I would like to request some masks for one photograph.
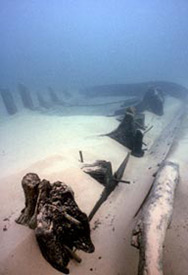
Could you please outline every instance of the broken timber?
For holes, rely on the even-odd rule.
[[[111,162],[110,165],[109,164],[105,173],[102,173],[105,175],[104,182],[105,187],[99,199],[96,203],[94,207],[90,213],[88,217],[89,221],[91,221],[91,220],[95,214],[102,204],[106,201],[108,197],[114,190],[118,184],[120,182],[123,175],[125,169],[127,165],[130,155],[130,153],[127,154],[127,155],[116,172],[112,176]],[[130,182],[123,181],[123,182],[128,183]],[[91,174],[90,172],[89,174]]]
[[[132,240],[131,245],[139,249],[139,260],[138,275],[145,275],[143,274],[152,275],[152,274],[159,275],[163,274],[162,260],[163,256],[163,246],[165,238],[165,234],[171,220],[173,209],[174,196],[176,187],[179,180],[179,170],[178,165],[171,162],[164,162],[160,168],[157,174],[150,192],[148,197],[141,210],[135,227],[132,233]]]

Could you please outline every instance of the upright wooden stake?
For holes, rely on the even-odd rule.
[[[80,162],[83,163],[84,162],[83,157],[82,151],[79,151],[80,158]]]

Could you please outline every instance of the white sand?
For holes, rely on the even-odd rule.
[[[112,131],[118,124],[116,118],[100,116],[73,116],[61,117],[25,112],[0,122],[0,128],[1,138],[0,143],[1,165],[0,202],[1,200],[0,219],[1,232],[0,237],[0,274],[29,275],[43,275],[60,274],[44,260],[36,243],[33,232],[25,227],[15,224],[14,220],[19,214],[24,205],[24,199],[21,187],[21,179],[26,172],[36,172],[41,178],[45,178],[51,181],[60,180],[71,186],[74,190],[76,199],[81,209],[88,214],[99,197],[102,191],[102,186],[81,171],[78,151],[82,149],[85,162],[100,159],[110,160],[115,171],[126,155],[128,150],[108,137],[102,137],[98,135]],[[123,177],[132,181],[131,185],[120,184],[96,214],[91,223],[91,229],[98,223],[98,228],[92,230],[92,237],[96,250],[94,254],[79,253],[84,261],[80,265],[73,262],[69,264],[71,274],[90,274],[131,275],[136,274],[138,259],[138,251],[130,246],[131,232],[133,225],[133,217],[140,205],[146,193],[151,182],[152,171],[148,169],[150,165],[147,156],[141,159],[131,157],[129,164]],[[180,164],[182,181],[178,188],[172,226],[168,232],[165,250],[165,274],[187,275],[188,265],[186,260],[188,251],[186,243],[188,238],[187,207],[187,198],[188,190],[187,186],[186,163],[188,159],[186,152],[188,135],[186,129],[181,143],[181,136],[170,157]],[[145,141],[150,148],[154,141],[173,116],[179,105],[177,100],[168,98],[165,104],[165,116],[158,117],[147,112],[146,117],[146,124],[155,126],[145,137]],[[184,124],[185,129],[188,125],[186,120]],[[5,225],[8,230],[3,232]],[[3,221],[6,217],[10,220]],[[181,251],[176,251],[177,246]]]

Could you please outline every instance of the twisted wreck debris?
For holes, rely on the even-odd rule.
[[[143,135],[142,130],[145,129],[144,124],[144,116],[137,115],[135,107],[130,107],[126,109],[125,115],[119,126],[115,130],[108,134],[106,135],[114,139],[131,150],[131,154],[137,157],[142,157],[144,154],[144,150],[142,149],[143,141]]]
[[[124,116],[119,125],[115,130],[106,135],[114,139],[131,150],[132,155],[137,157],[141,157],[144,155],[144,151],[141,146],[144,144],[143,139],[145,127],[144,123],[145,117],[143,113],[146,110],[150,111],[157,115],[163,115],[164,111],[163,112],[164,96],[162,90],[158,89],[159,88],[151,87],[145,94],[140,102],[133,106],[127,108],[125,112]]]
[[[91,220],[100,207],[107,199],[117,186],[119,182],[121,182],[129,184],[131,182],[121,180],[121,177],[122,178],[130,156],[130,153],[128,153],[116,172],[112,175],[112,167],[110,162],[102,161],[101,160],[91,165],[85,165],[83,166],[83,170],[84,172],[89,174],[95,179],[105,186],[103,191],[99,199],[96,203],[89,215],[89,221]]]
[[[69,270],[67,266],[71,258],[74,258],[77,262],[81,262],[81,260],[73,250],[74,248],[82,250],[88,253],[92,253],[95,249],[90,237],[90,228],[87,215],[80,210],[74,199],[73,191],[66,185],[59,181],[52,184],[46,180],[41,181],[37,174],[29,173],[23,177],[22,184],[25,196],[25,207],[22,211],[20,217],[15,221],[20,224],[26,225],[35,230],[36,238],[41,251],[45,259],[55,268],[63,273],[68,274]]]
[[[142,112],[146,110],[151,112],[157,115],[162,116],[164,113],[163,107],[164,103],[164,94],[162,90],[158,88],[154,87],[150,87],[144,95],[142,99],[135,107],[137,111],[138,112]]]

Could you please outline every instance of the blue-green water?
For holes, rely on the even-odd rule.
[[[9,89],[15,93],[18,83],[23,83],[33,91],[45,91],[49,85],[59,92],[72,88],[82,88],[95,85],[139,82],[159,80],[172,81],[187,86],[188,56],[188,2],[184,0],[146,0],[142,1],[137,0],[54,0],[0,0],[0,87]]]
[[[153,172],[167,154],[173,138],[172,128],[178,129],[179,135],[173,146],[170,158],[180,165],[181,181],[178,190],[174,216],[164,249],[164,274],[187,274],[187,212],[187,149],[187,115],[180,130],[176,125],[176,113],[185,109],[179,100],[185,101],[188,94],[188,0],[183,0],[0,0],[0,155],[1,179],[0,190],[2,206],[0,210],[0,225],[3,242],[0,248],[0,274],[51,274],[57,271],[49,269],[49,265],[42,263],[36,244],[29,236],[30,232],[24,231],[14,223],[24,204],[21,187],[21,178],[26,172],[36,172],[40,176],[53,181],[60,180],[71,186],[82,205],[88,210],[95,204],[101,194],[100,187],[96,193],[91,181],[80,169],[79,151],[83,152],[85,162],[105,159],[111,162],[115,172],[127,153],[126,144],[110,138],[122,121],[127,101],[134,108],[127,110],[134,115],[135,104],[141,101],[148,89],[153,88],[154,96],[157,91],[164,95],[164,115],[152,114],[147,107],[145,116],[139,118],[144,122],[138,133],[135,122],[132,136],[133,146],[127,147],[134,153],[131,164],[123,180],[130,180],[131,184],[127,186],[119,184],[116,191],[95,222],[96,227],[92,232],[95,242],[97,254],[87,260],[83,255],[83,264],[70,267],[72,274],[102,274],[136,274],[138,258],[138,253],[133,251],[130,245],[130,239],[132,227],[132,219],[147,193],[148,183],[153,180]],[[135,149],[139,134],[144,140],[139,140],[141,155],[135,154]],[[153,163],[148,156],[153,156]]]

